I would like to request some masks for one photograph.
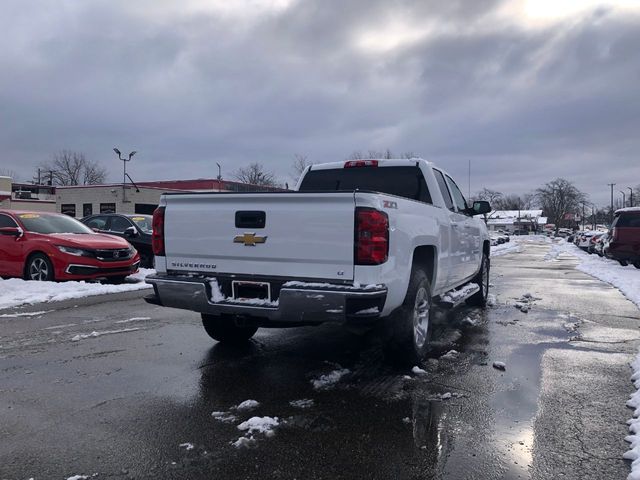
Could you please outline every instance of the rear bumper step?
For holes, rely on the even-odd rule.
[[[311,323],[336,322],[341,323],[355,319],[362,320],[376,320],[383,310],[387,294],[387,288],[382,285],[359,287],[341,285],[295,282],[285,283],[279,290],[279,297],[272,302],[256,300],[236,301],[212,290],[217,287],[218,281],[214,278],[193,278],[170,275],[156,275],[146,276],[146,282],[153,285],[155,294],[145,298],[146,302],[167,307],[184,309],[212,315],[230,314],[263,319],[274,322]]]

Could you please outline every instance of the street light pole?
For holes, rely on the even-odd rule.
[[[128,158],[123,158],[121,152],[118,148],[113,148],[114,152],[118,155],[119,160],[123,161],[123,201],[122,199],[123,204],[127,202],[126,197],[126,177],[127,179],[126,166],[127,162],[131,161],[132,157],[138,152],[134,151],[129,153]]]
[[[222,185],[221,182],[222,182],[221,167],[220,163],[216,162],[216,164],[218,168],[218,178],[217,176],[218,184],[218,190],[220,193]]]
[[[624,191],[620,191],[621,195],[622,193],[623,199],[623,203],[622,205],[624,209],[626,206],[626,193]]]
[[[634,207],[633,198],[633,188],[631,187],[627,187],[630,191],[630,200],[629,205],[630,207]]]
[[[607,184],[611,189],[611,204],[610,221],[613,222],[614,210],[614,187],[616,184],[614,183],[610,183],[612,184]]]

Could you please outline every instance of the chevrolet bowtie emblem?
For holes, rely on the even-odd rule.
[[[242,243],[246,246],[256,246],[256,244],[262,244],[266,242],[267,236],[262,237],[258,236],[254,233],[244,233],[246,234],[236,236],[234,239],[234,243]]]

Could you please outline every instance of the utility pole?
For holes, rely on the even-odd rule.
[[[627,187],[630,191],[630,200],[629,205],[630,207],[634,207],[633,198],[633,188],[631,187]]]
[[[471,175],[471,161],[469,158],[468,163],[468,197],[466,198],[470,199],[471,198],[470,193]]]
[[[222,182],[221,167],[220,163],[216,162],[216,164],[218,168],[218,174],[217,178],[218,182],[218,191],[220,192],[222,188]]]
[[[616,184],[614,183],[610,183],[612,184],[607,184],[611,189],[611,204],[610,221],[613,222],[614,212],[614,187]]]
[[[586,230],[585,229],[585,219],[584,221],[585,215],[585,202],[582,202],[582,231]]]

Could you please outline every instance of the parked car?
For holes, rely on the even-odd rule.
[[[589,240],[589,244],[587,248],[587,253],[592,254],[596,253],[596,250],[595,250],[597,243],[602,236],[604,234],[600,233],[595,233],[597,234],[592,235],[590,239]]]
[[[604,251],[605,245],[609,244],[608,243],[609,237],[608,233],[605,233],[600,236],[596,242],[594,247],[594,251],[598,256],[603,257],[604,255]]]
[[[126,240],[113,236],[96,233],[80,222],[66,215],[51,213],[0,210],[0,276],[44,281],[106,279],[114,283],[120,283],[130,274],[137,272],[140,261],[139,253]]]
[[[490,237],[491,243],[492,246],[496,246],[505,243],[505,238],[502,236],[498,234],[494,233],[490,233]]]
[[[640,207],[630,207],[622,209],[616,211],[609,233],[609,243],[604,249],[605,255],[610,258],[617,260],[621,265],[625,266],[631,264],[640,269]]]
[[[478,201],[469,207],[454,180],[441,169],[422,159],[404,160],[361,160],[315,165],[305,170],[294,193],[215,193],[163,194],[153,219],[153,240],[157,274],[146,277],[155,292],[145,298],[149,303],[200,312],[206,333],[216,340],[230,343],[248,340],[261,327],[285,327],[336,322],[358,330],[370,328],[381,322],[387,331],[386,349],[402,361],[417,362],[430,348],[432,309],[435,303],[451,308],[465,302],[484,307],[489,292],[490,240],[485,223],[476,216],[490,212],[489,202]]]
[[[142,268],[153,268],[153,264],[154,260],[152,248],[152,216],[137,214],[132,215],[128,214],[97,214],[85,217],[80,221],[96,232],[119,236],[125,239],[137,249],[140,255]]]
[[[597,232],[589,231],[583,231],[585,232],[580,232],[576,235],[575,244],[581,249],[586,252],[590,251],[589,250],[590,242],[592,237],[597,234]]]

